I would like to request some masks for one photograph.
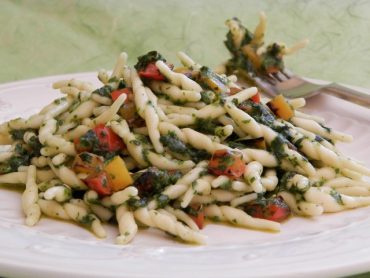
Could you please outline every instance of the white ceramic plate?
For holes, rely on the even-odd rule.
[[[117,232],[116,227],[107,227],[110,236],[105,240],[99,240],[83,228],[70,223],[43,218],[36,227],[30,228],[23,225],[24,221],[21,209],[19,192],[0,187],[0,275],[14,277],[183,277],[251,277],[266,276],[301,277],[305,276],[334,277],[370,271],[370,207],[334,214],[329,214],[313,219],[307,219],[295,217],[283,224],[281,233],[270,233],[236,228],[228,226],[208,224],[202,232],[208,236],[208,245],[200,247],[182,244],[174,241],[163,233],[153,230],[140,231],[132,243],[127,246],[119,246],[112,244]],[[353,135],[355,139],[353,143],[340,147],[346,153],[370,166],[370,110],[324,95],[310,99],[306,110],[326,118],[329,126]],[[0,85],[0,122],[19,116],[25,117],[37,112],[41,107],[60,95],[50,88],[53,81],[72,77],[89,81],[95,81],[95,73],[78,74],[48,77]]]

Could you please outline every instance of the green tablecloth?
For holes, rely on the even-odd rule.
[[[370,1],[340,1],[336,0],[308,1],[286,1],[280,0],[261,1],[241,0],[227,1],[223,0],[191,1],[176,0],[158,1],[137,0],[133,1],[104,1],[8,0],[0,0],[0,83],[10,81],[40,76],[81,71],[94,71],[100,68],[111,68],[118,53],[123,50],[129,53],[131,62],[135,61],[137,56],[149,50],[157,49],[168,57],[174,59],[176,51],[184,50],[201,63],[215,66],[229,56],[222,43],[226,30],[224,20],[235,15],[253,29],[258,21],[258,12],[264,10],[268,16],[267,42],[276,40],[285,42],[289,45],[303,38],[310,38],[310,45],[298,54],[288,58],[287,63],[290,68],[300,74],[311,77],[342,82],[359,86],[370,87]]]
[[[258,21],[258,12],[264,10],[268,16],[267,42],[276,41],[284,41],[289,45],[303,38],[310,38],[310,43],[308,47],[286,60],[288,67],[301,75],[351,84],[370,88],[370,1],[341,1],[337,0],[307,1],[270,0],[262,1],[240,0],[227,1],[223,0],[191,1],[178,0],[154,1],[149,0],[121,1],[104,1],[8,0],[0,0],[0,83],[40,76],[83,71],[95,71],[101,68],[111,68],[119,52],[126,51],[130,57],[130,62],[134,62],[137,56],[153,49],[158,50],[171,60],[175,60],[175,53],[180,50],[184,50],[200,63],[214,66],[227,59],[228,54],[222,43],[226,32],[224,20],[237,15],[252,30]],[[370,277],[365,274],[357,277]]]

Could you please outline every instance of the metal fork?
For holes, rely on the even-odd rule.
[[[251,81],[266,93],[271,96],[282,94],[288,98],[300,98],[298,97],[309,98],[321,93],[326,93],[366,107],[370,109],[370,94],[359,90],[354,89],[335,83],[329,83],[321,84],[298,76],[287,70],[276,73],[267,75],[253,75],[245,73],[241,75]]]

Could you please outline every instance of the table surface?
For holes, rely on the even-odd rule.
[[[287,66],[293,71],[303,76],[340,82],[370,88],[370,1],[361,1],[349,0],[345,1],[331,0],[312,1],[302,0],[267,0],[263,1],[241,0],[222,1],[218,0],[189,1],[177,0],[155,1],[147,0],[121,1],[29,0],[0,0],[0,60],[3,64],[0,68],[0,83],[25,79],[41,76],[84,71],[96,71],[101,68],[111,69],[117,56],[122,51],[128,52],[130,63],[136,62],[136,57],[151,50],[157,50],[173,61],[177,51],[182,50],[204,65],[215,66],[228,59],[228,53],[223,44],[227,30],[224,23],[226,19],[235,16],[241,19],[246,26],[253,30],[258,21],[258,11],[265,11],[268,17],[268,27],[266,35],[266,42],[281,41],[289,45],[304,38],[309,38],[310,44],[302,51],[286,59]],[[370,277],[366,274],[355,277]]]

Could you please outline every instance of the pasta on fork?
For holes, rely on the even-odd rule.
[[[139,57],[135,66],[127,65],[127,53],[120,54],[113,72],[100,71],[98,77],[103,86],[95,88],[89,83],[73,79],[59,81],[52,85],[64,95],[27,119],[17,118],[0,125],[0,143],[7,146],[0,154],[0,184],[23,184],[22,205],[26,225],[35,226],[41,217],[51,217],[76,222],[90,230],[99,238],[106,237],[105,222],[117,223],[117,244],[126,244],[132,241],[143,226],[159,229],[185,242],[205,245],[206,237],[199,231],[205,226],[205,218],[212,222],[226,222],[240,227],[279,232],[282,222],[292,215],[315,217],[327,212],[335,212],[370,205],[370,184],[366,179],[370,174],[370,169],[341,153],[336,147],[336,142],[350,142],[352,137],[327,127],[323,119],[306,114],[298,109],[304,105],[304,99],[287,100],[280,96],[270,99],[263,98],[256,87],[239,87],[236,77],[217,73],[208,67],[198,64],[182,51],[178,55],[182,66],[176,68],[155,50]],[[240,24],[234,19],[228,22],[234,45],[242,44]],[[264,15],[249,45],[259,47],[263,44]]]

